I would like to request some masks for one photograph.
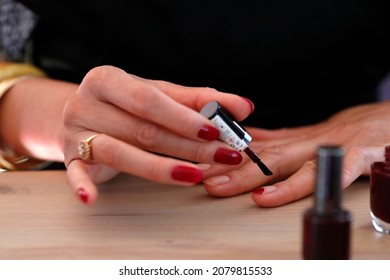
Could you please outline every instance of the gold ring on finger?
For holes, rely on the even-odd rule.
[[[84,140],[80,141],[78,148],[78,153],[83,160],[88,160],[93,161],[92,141],[97,135],[99,134],[95,134],[91,136]]]

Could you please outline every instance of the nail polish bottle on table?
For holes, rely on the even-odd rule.
[[[385,160],[383,161],[374,162],[371,166],[370,185],[370,204],[372,223],[376,231],[383,233],[390,234],[390,146],[386,146],[384,154],[385,154]]]
[[[308,209],[304,212],[303,223],[303,259],[322,260],[341,260],[350,258],[350,232],[352,217],[349,211],[342,208],[341,198],[342,190],[341,184],[342,168],[342,163],[344,152],[342,148],[335,146],[323,146],[318,149],[317,154],[317,179],[316,183],[314,207]]]

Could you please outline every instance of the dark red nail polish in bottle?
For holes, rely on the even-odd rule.
[[[375,229],[379,232],[383,233],[390,234],[390,146],[385,146],[385,162],[375,162],[371,165],[370,186],[370,200],[371,216],[373,225]]]
[[[318,158],[317,177],[314,207],[306,210],[304,213],[303,224],[303,259],[322,260],[336,260],[349,259],[350,255],[350,228],[352,217],[350,212],[341,208],[341,193],[342,159],[345,151],[342,148],[335,146],[325,146],[319,148],[317,154]]]

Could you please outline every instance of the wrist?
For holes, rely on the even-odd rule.
[[[31,77],[39,77],[45,76],[44,72],[34,66],[28,64],[10,63],[0,63],[0,103],[2,98],[12,88],[18,84]],[[31,169],[39,169],[44,167],[48,165],[48,163],[37,159],[33,159],[27,156],[18,154],[18,153],[9,147],[0,138],[0,169],[10,170]]]

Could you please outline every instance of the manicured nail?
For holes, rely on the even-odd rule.
[[[230,181],[230,177],[226,176],[215,176],[217,177],[212,177],[205,180],[204,179],[204,184],[211,186],[216,186],[224,184]]]
[[[198,137],[205,140],[210,141],[217,140],[219,137],[220,133],[218,129],[212,126],[208,125],[204,125],[199,131],[198,133]]]
[[[252,191],[252,193],[260,195],[264,192],[264,187],[259,187],[261,188],[256,188],[256,189]]]
[[[203,172],[200,170],[196,168],[185,166],[178,166],[173,168],[172,173],[171,175],[173,179],[180,181],[194,183],[198,183],[202,181],[203,179]]]
[[[254,103],[252,101],[245,97],[241,97],[246,101],[247,101],[250,107],[251,112],[252,114],[255,108]]]
[[[276,188],[275,186],[264,186],[266,187],[261,187],[256,189],[251,192],[254,194],[260,195],[264,194],[268,194],[273,192],[277,189]]]
[[[80,200],[86,204],[88,203],[89,197],[88,193],[82,188],[79,188],[77,191],[78,197],[79,195]]]
[[[214,155],[214,161],[219,163],[231,165],[236,165],[242,162],[242,155],[237,151],[224,148],[219,148]]]

